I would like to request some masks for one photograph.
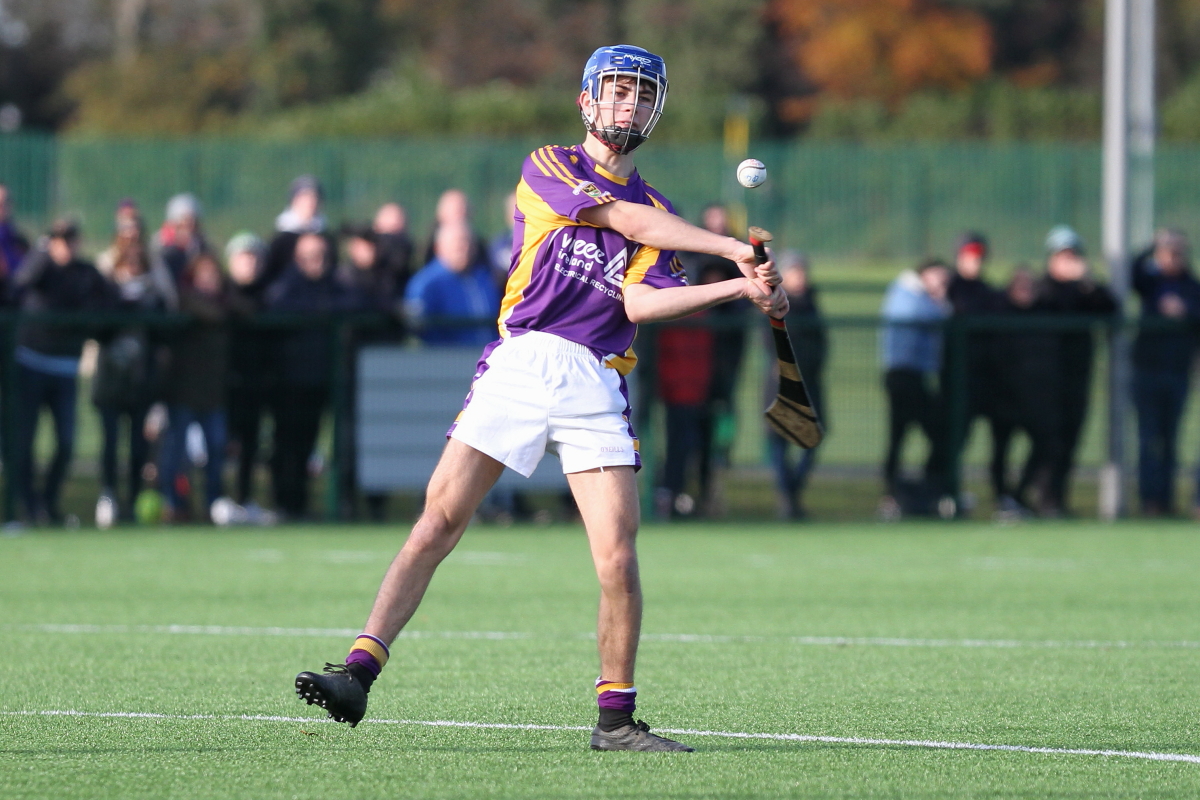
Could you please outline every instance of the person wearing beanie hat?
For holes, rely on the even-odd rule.
[[[237,466],[233,500],[252,520],[265,518],[265,512],[255,503],[254,477],[258,461],[261,422],[267,410],[272,392],[277,384],[277,361],[274,344],[277,336],[275,332],[249,326],[236,326],[230,332],[226,411],[229,441],[235,444]],[[264,269],[265,245],[261,238],[247,230],[235,234],[227,243],[225,249],[225,268],[231,280],[230,292],[238,297],[240,305],[252,312],[261,306],[257,285]]]
[[[1056,364],[1049,379],[1042,388],[1043,394],[1041,405],[1050,417],[1057,417],[1057,447],[1049,450],[1054,453],[1054,463],[1028,465],[1022,484],[1037,486],[1038,492],[1037,510],[1044,516],[1058,516],[1068,512],[1069,482],[1090,398],[1094,352],[1093,333],[1090,326],[1081,321],[1079,326],[1046,336]],[[1067,225],[1057,225],[1046,236],[1046,274],[1036,283],[1034,308],[1038,313],[1080,317],[1084,315],[1107,316],[1117,312],[1116,300],[1109,290],[1090,277],[1083,240]]]
[[[1068,225],[1060,224],[1053,227],[1048,233],[1044,244],[1047,255],[1051,256],[1062,251],[1071,251],[1082,257],[1085,253],[1083,241],[1076,231]]]
[[[166,205],[164,225],[159,230],[157,239],[159,255],[176,283],[192,258],[207,247],[201,228],[202,208],[199,201],[193,193],[182,193],[172,196]]]
[[[961,401],[966,407],[958,412],[948,407],[949,427],[947,437],[947,445],[952,455],[963,452],[975,418],[983,416],[994,426],[996,393],[994,383],[996,368],[992,355],[993,334],[983,330],[961,331],[961,320],[967,317],[997,313],[1003,304],[1002,294],[984,280],[983,272],[989,249],[987,238],[979,231],[967,231],[960,235],[955,244],[954,268],[947,289],[947,297],[952,309],[951,323],[946,339],[941,384],[948,402]],[[966,369],[965,381],[960,384],[950,371],[960,364]],[[960,398],[951,389],[956,386],[964,386],[966,395]]]

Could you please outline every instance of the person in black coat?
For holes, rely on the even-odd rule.
[[[943,395],[949,403],[960,402],[961,409],[948,408],[950,417],[947,421],[947,442],[957,457],[966,446],[974,420],[982,415],[994,428],[996,390],[992,340],[994,336],[990,331],[965,328],[967,318],[998,313],[1004,307],[1003,295],[983,279],[983,270],[988,254],[987,238],[977,232],[968,232],[959,237],[956,247],[954,269],[947,287],[947,298],[952,308],[952,316],[946,334],[941,381]],[[961,377],[953,371],[960,368],[966,372]]]
[[[15,444],[17,489],[29,521],[60,521],[59,494],[73,455],[76,420],[77,371],[84,341],[93,333],[88,328],[28,321],[18,329],[15,357],[17,364],[17,440]],[[38,248],[29,254],[18,273],[15,283],[21,309],[26,312],[72,312],[109,310],[116,305],[116,291],[92,263],[78,256],[78,228],[70,221],[56,222]],[[41,492],[36,490],[34,478],[34,447],[39,411],[45,405],[53,416],[56,438],[55,453]]]
[[[278,353],[279,382],[274,403],[275,431],[272,471],[276,503],[280,512],[293,519],[308,515],[308,462],[315,445],[322,415],[330,398],[333,351],[328,328],[318,323],[321,317],[335,312],[360,310],[363,304],[359,295],[338,281],[324,236],[308,232],[298,237],[293,261],[266,295],[266,309],[273,311],[301,313],[313,318],[313,325],[297,330],[289,330],[280,338]]]
[[[1174,513],[1174,491],[1177,462],[1176,449],[1179,424],[1187,397],[1190,370],[1195,350],[1195,324],[1200,318],[1200,284],[1190,270],[1188,241],[1180,231],[1162,230],[1157,233],[1153,246],[1135,258],[1132,267],[1132,286],[1141,298],[1143,324],[1134,343],[1132,358],[1132,395],[1138,418],[1139,450],[1139,498],[1143,514],[1151,517]]]
[[[258,462],[261,422],[267,412],[278,376],[275,354],[278,331],[255,326],[234,324],[230,332],[229,373],[227,379],[227,396],[228,432],[231,445],[231,453],[238,463],[232,496],[236,503],[257,512],[254,478]],[[226,267],[232,286],[232,292],[240,297],[239,303],[251,313],[260,309],[261,298],[256,285],[263,271],[264,245],[261,239],[249,232],[239,232],[225,245]]]
[[[229,375],[231,318],[249,313],[250,307],[223,271],[215,254],[204,252],[195,255],[180,277],[179,292],[180,310],[193,320],[173,338],[165,377],[163,396],[169,410],[169,424],[161,454],[160,483],[171,518],[178,521],[189,519],[191,515],[180,478],[187,475],[187,431],[193,423],[198,424],[204,436],[206,456],[205,464],[206,518],[219,498],[223,498],[223,467],[227,441],[226,384]]]
[[[1090,398],[1094,355],[1093,330],[1082,326],[1078,329],[1056,333],[1057,357],[1054,379],[1047,387],[1049,401],[1057,404],[1061,414],[1060,438],[1057,461],[1050,470],[1046,497],[1042,499],[1043,512],[1050,516],[1067,512],[1068,486]],[[1117,311],[1116,300],[1110,291],[1089,276],[1082,239],[1068,226],[1059,226],[1051,230],[1046,240],[1047,272],[1035,288],[1035,310],[1045,314],[1104,317],[1110,316]]]
[[[796,356],[796,362],[815,408],[827,428],[829,423],[828,409],[825,403],[823,373],[828,350],[828,333],[819,309],[816,288],[810,282],[808,261],[803,255],[793,252],[784,252],[777,257],[782,279],[782,286],[788,297],[790,309],[784,321]],[[816,449],[797,449],[768,426],[766,434],[770,457],[775,472],[779,517],[798,521],[807,517],[802,497],[810,472],[815,463]],[[777,361],[776,369],[769,371],[766,394],[768,403],[772,400],[778,387]],[[768,342],[768,351],[774,346]],[[773,335],[768,331],[768,340]]]
[[[995,367],[991,382],[994,395],[992,426],[993,445],[990,475],[998,512],[1002,516],[1022,517],[1033,504],[1027,492],[1037,485],[1039,497],[1048,496],[1049,475],[1060,460],[1062,414],[1054,389],[1058,364],[1058,342],[1056,334],[1033,322],[1026,324],[1022,317],[1037,317],[1036,297],[1037,280],[1025,266],[1019,266],[1014,272],[1001,303],[1000,312],[1010,319],[991,336],[991,360]],[[1024,431],[1030,439],[1030,450],[1017,485],[1011,487],[1008,477],[1008,456],[1013,437],[1018,430]]]
[[[257,302],[261,302],[263,296],[282,275],[293,262],[297,242],[302,235],[310,233],[321,234],[326,242],[326,249],[331,254],[336,252],[336,241],[327,233],[328,224],[321,210],[324,194],[320,183],[313,175],[300,175],[289,186],[288,205],[277,217],[275,222],[276,232],[268,244],[259,276],[245,291]]]

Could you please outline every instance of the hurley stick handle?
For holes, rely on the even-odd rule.
[[[756,260],[759,264],[764,263],[768,260],[768,256],[766,252],[766,244],[773,240],[772,234],[768,231],[759,227],[750,227],[748,231],[749,235],[749,241],[753,248]]]

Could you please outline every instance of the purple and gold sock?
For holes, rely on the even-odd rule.
[[[606,732],[615,730],[633,724],[633,713],[636,707],[636,686],[632,683],[617,683],[598,678],[596,682],[597,701],[599,708],[599,727]]]
[[[367,634],[359,634],[346,659],[347,667],[358,666],[363,671],[353,670],[369,691],[371,683],[379,676],[383,666],[387,663],[390,653],[386,644],[377,637]]]

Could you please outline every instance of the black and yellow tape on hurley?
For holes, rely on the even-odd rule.
[[[803,448],[810,449],[818,445],[823,438],[824,432],[820,420],[811,400],[798,367],[784,321],[770,318],[779,369],[779,386],[776,397],[765,413],[766,420],[779,435]],[[748,240],[754,249],[756,260],[760,263],[767,262],[766,243],[772,241],[772,235],[762,228],[750,227]]]

